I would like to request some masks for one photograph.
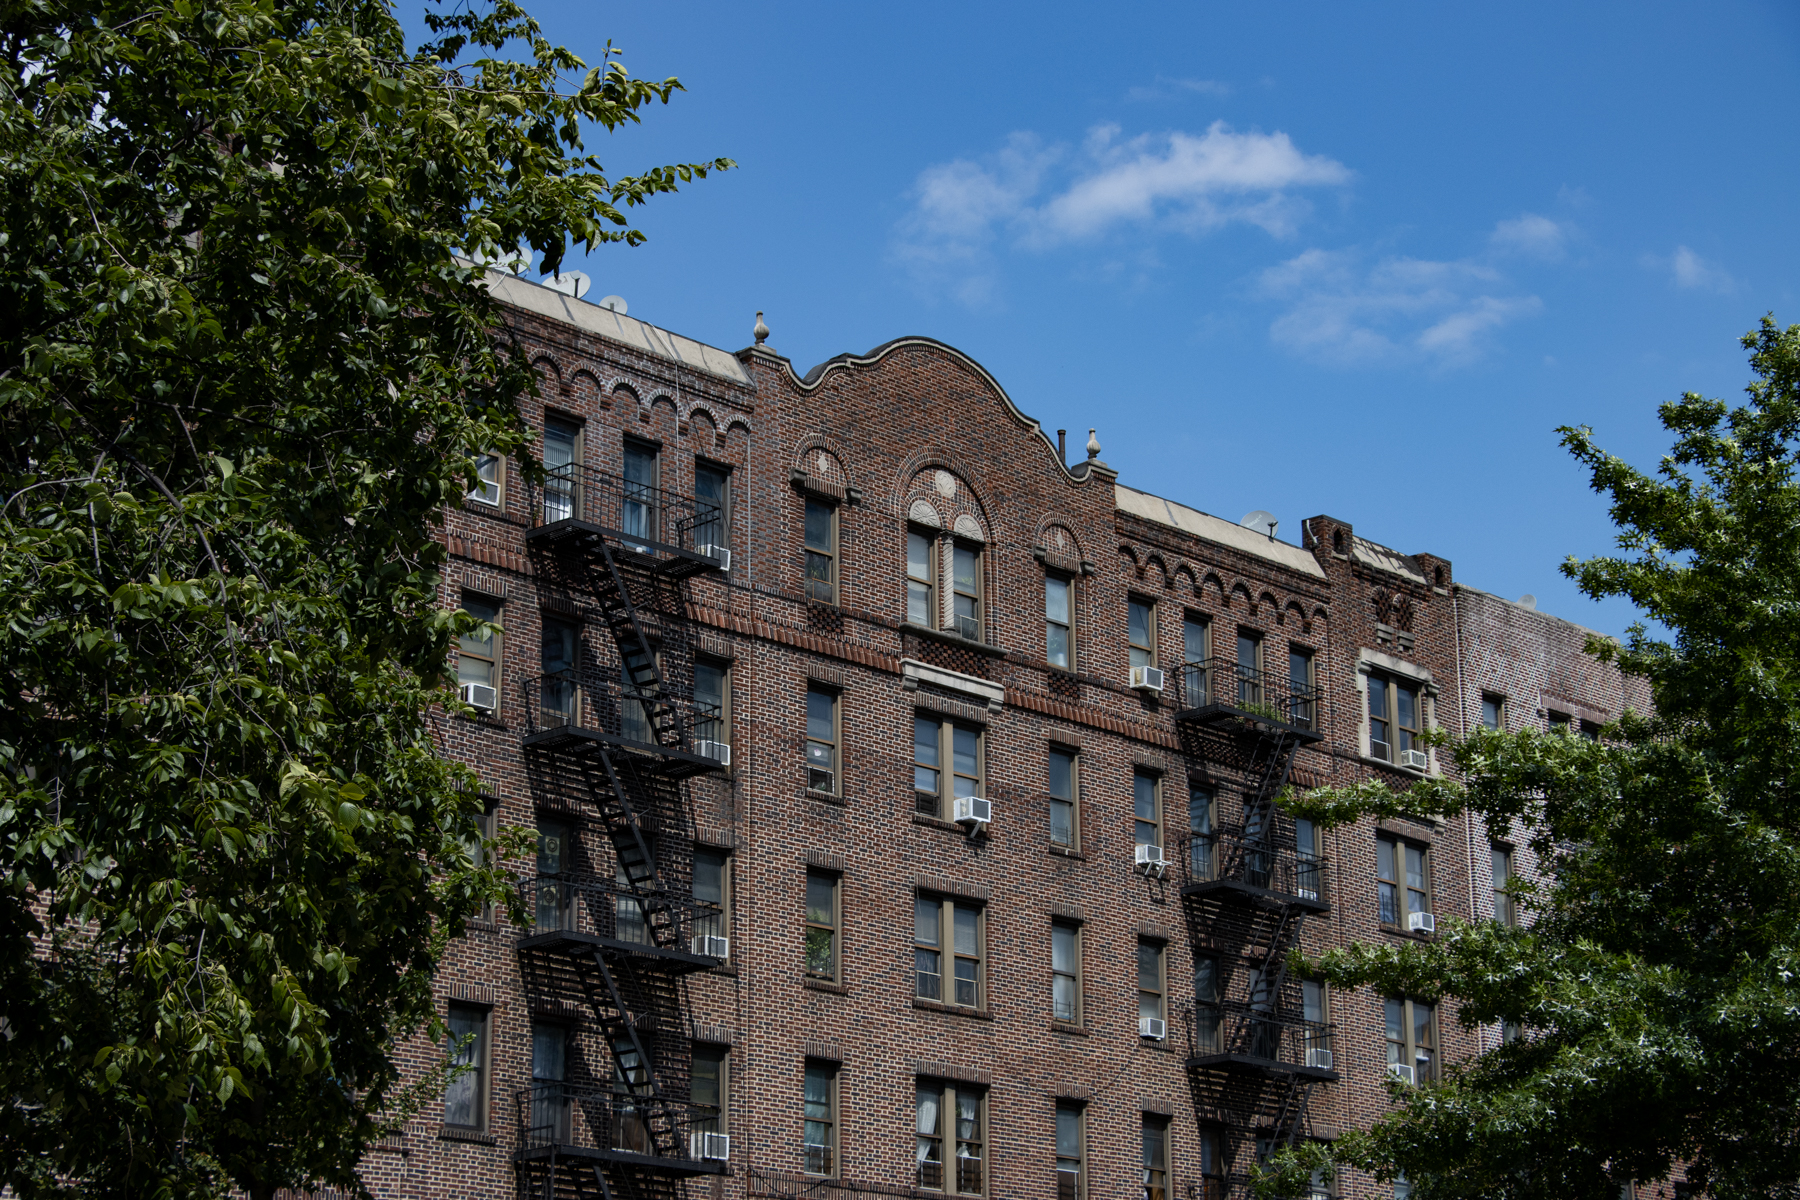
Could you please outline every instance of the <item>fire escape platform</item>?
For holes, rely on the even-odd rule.
[[[1271,732],[1281,732],[1303,745],[1321,742],[1324,737],[1323,732],[1311,726],[1287,722],[1271,717],[1268,713],[1215,701],[1194,708],[1179,710],[1174,715],[1174,720],[1230,732],[1240,731],[1246,728],[1261,728]]]
[[[535,951],[552,955],[586,956],[596,948],[615,958],[623,957],[637,960],[645,966],[668,974],[686,974],[717,968],[723,960],[676,948],[669,948],[571,930],[553,930],[521,937],[516,944],[518,952]]]
[[[1290,906],[1321,915],[1329,911],[1330,905],[1322,892],[1312,896],[1290,893],[1257,886],[1239,879],[1217,879],[1186,884],[1180,889],[1183,897],[1217,896],[1223,900],[1247,901],[1269,909]]]
[[[663,1177],[689,1177],[726,1174],[728,1167],[724,1161],[664,1157],[623,1150],[613,1150],[559,1143],[534,1146],[516,1151],[513,1156],[515,1163],[561,1160],[581,1160],[641,1168]]]
[[[675,579],[686,579],[723,566],[719,559],[689,549],[652,539],[642,537],[576,518],[566,518],[529,529],[525,535],[526,545],[556,549],[578,547],[591,540],[603,540],[619,548],[618,558],[624,562],[635,562]]]
[[[1273,1078],[1296,1076],[1306,1082],[1337,1082],[1341,1077],[1334,1069],[1313,1067],[1245,1054],[1225,1052],[1188,1056],[1185,1066],[1190,1070],[1215,1070]]]
[[[602,730],[576,725],[565,724],[525,734],[521,742],[524,748],[567,752],[579,756],[592,753],[602,744],[650,761],[647,765],[656,773],[675,781],[704,774],[722,772],[725,768],[716,760],[681,749],[633,740]]]

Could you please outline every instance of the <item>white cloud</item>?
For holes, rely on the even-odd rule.
[[[1727,293],[1735,290],[1736,282],[1731,275],[1703,258],[1685,245],[1679,245],[1667,259],[1647,256],[1646,265],[1654,268],[1667,267],[1674,283],[1681,288]]]
[[[911,191],[912,208],[898,224],[894,253],[922,282],[963,292],[972,278],[986,280],[973,294],[988,295],[993,285],[993,248],[1003,237],[1017,247],[1042,250],[1132,227],[1195,235],[1233,223],[1254,225],[1277,237],[1290,235],[1309,208],[1295,190],[1348,183],[1353,173],[1332,158],[1301,153],[1285,133],[1237,132],[1217,121],[1200,136],[1180,131],[1121,139],[1119,126],[1105,123],[1090,130],[1079,155],[1026,133],[1014,133],[1000,150],[979,160],[961,159],[928,167],[919,174]]]
[[[1505,276],[1489,262],[1476,258],[1442,261],[1390,256],[1370,264],[1359,250],[1311,250],[1263,272],[1258,281],[1262,296],[1287,302],[1288,307],[1271,325],[1272,340],[1304,356],[1343,365],[1413,359],[1444,365],[1464,364],[1485,354],[1492,333],[1511,322],[1536,313],[1542,306],[1537,296],[1512,294]]]
[[[1173,94],[1182,92],[1223,97],[1232,94],[1232,85],[1220,81],[1166,77],[1158,75],[1151,86],[1135,86],[1128,91],[1127,98],[1133,101],[1145,101],[1167,99]]]
[[[1560,259],[1563,255],[1568,231],[1563,224],[1538,214],[1523,213],[1519,217],[1498,222],[1489,239],[1491,246],[1498,250],[1507,251],[1548,260]]]

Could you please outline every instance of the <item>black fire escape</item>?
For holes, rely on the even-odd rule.
[[[1321,1082],[1334,1081],[1331,1027],[1320,1010],[1308,1011],[1305,984],[1287,971],[1305,916],[1329,910],[1327,862],[1313,850],[1297,846],[1295,821],[1276,805],[1299,749],[1323,739],[1320,690],[1219,658],[1184,665],[1177,681],[1177,724],[1187,756],[1207,763],[1208,773],[1241,779],[1241,806],[1227,816],[1224,798],[1191,814],[1191,830],[1181,858],[1183,906],[1196,966],[1194,1006],[1188,1015],[1188,1072],[1197,1118],[1215,1134],[1217,1152],[1193,1200],[1235,1200],[1249,1195],[1250,1166],[1277,1148],[1294,1144],[1308,1132],[1310,1093]]]
[[[729,947],[717,914],[692,899],[692,820],[682,781],[729,765],[729,750],[713,736],[718,714],[694,706],[683,581],[729,562],[717,549],[718,511],[662,489],[574,466],[554,469],[532,499],[535,524],[525,538],[546,610],[542,673],[525,680],[526,761],[537,807],[558,819],[540,850],[537,875],[521,883],[534,923],[518,943],[522,975],[534,1011],[579,1015],[584,1033],[551,1052],[534,1047],[533,1085],[516,1094],[518,1190],[533,1200],[676,1200],[687,1177],[722,1173],[730,1149],[709,1114],[690,1104],[691,1030],[683,978],[719,964]],[[608,634],[593,645],[580,634],[597,622]]]

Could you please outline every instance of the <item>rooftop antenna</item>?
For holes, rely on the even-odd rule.
[[[599,302],[599,306],[622,316],[627,314],[629,308],[624,298],[615,294],[603,297]]]
[[[591,288],[591,278],[584,272],[571,270],[554,272],[550,278],[542,281],[544,286],[576,299],[582,298]]]
[[[1273,514],[1265,510],[1254,510],[1243,517],[1240,522],[1240,526],[1259,532],[1265,533],[1270,542],[1274,540],[1279,521]]]

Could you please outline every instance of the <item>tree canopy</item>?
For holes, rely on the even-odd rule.
[[[1402,792],[1374,783],[1294,799],[1294,811],[1333,824],[1373,814],[1466,812],[1529,842],[1546,870],[1520,893],[1524,925],[1441,923],[1434,943],[1344,947],[1314,964],[1334,986],[1454,1000],[1463,1025],[1511,1022],[1524,1034],[1416,1088],[1393,1080],[1394,1108],[1369,1129],[1288,1155],[1260,1183],[1268,1194],[1294,1194],[1306,1172],[1332,1158],[1389,1180],[1404,1174],[1416,1199],[1617,1200],[1623,1185],[1684,1175],[1698,1192],[1729,1200],[1800,1192],[1800,813],[1794,793],[1800,746],[1800,332],[1765,321],[1743,339],[1755,377],[1739,407],[1691,393],[1659,409],[1674,446],[1650,475],[1599,449],[1589,428],[1563,428],[1563,441],[1610,503],[1620,553],[1564,565],[1587,595],[1630,598],[1645,616],[1622,645],[1593,637],[1588,651],[1650,682],[1655,714],[1628,714],[1597,743],[1564,733],[1478,731],[1452,746],[1461,781],[1429,781]]]
[[[0,695],[0,1181],[19,1195],[207,1195],[323,1184],[356,1189],[359,1157],[405,1109],[395,1047],[434,1022],[430,978],[446,943],[501,884],[469,851],[479,807],[473,777],[439,754],[450,640],[473,621],[441,604],[438,517],[470,488],[473,453],[526,446],[516,398],[536,386],[468,256],[499,257],[526,243],[554,269],[569,246],[641,241],[626,210],[730,160],[608,175],[581,138],[630,123],[681,85],[633,79],[614,58],[590,70],[508,0],[429,11],[429,40],[410,48],[395,14],[380,0],[10,0],[0,13]]]

